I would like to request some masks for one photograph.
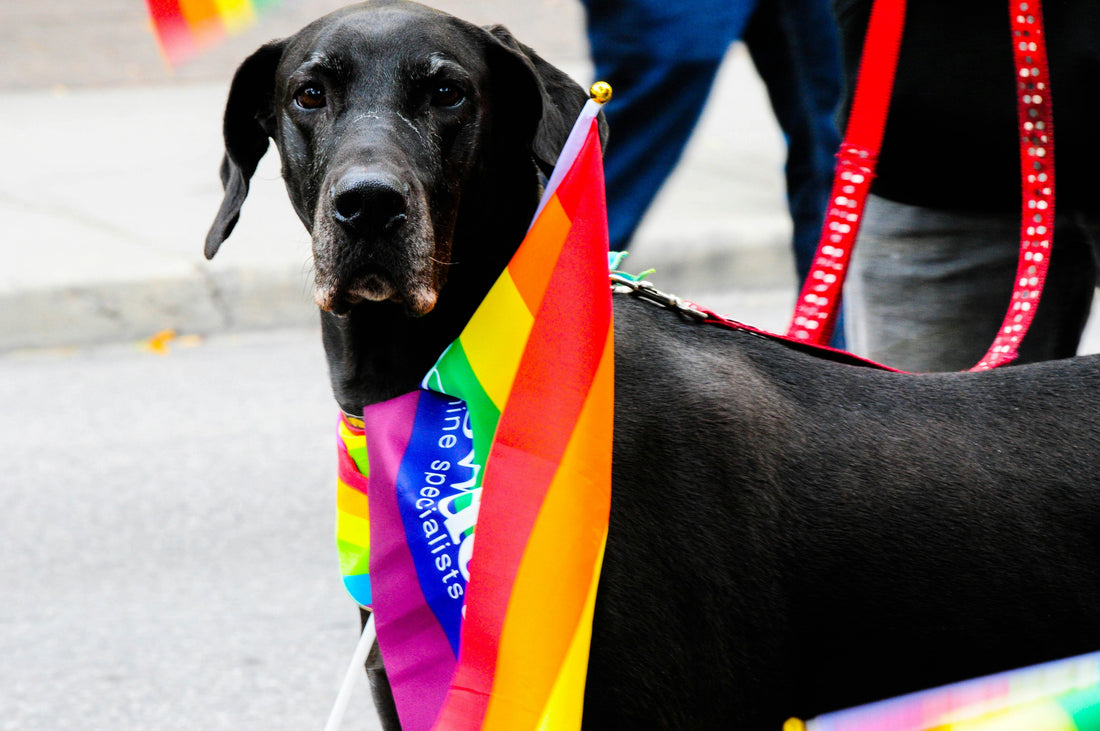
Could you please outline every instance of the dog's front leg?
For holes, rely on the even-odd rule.
[[[384,731],[400,731],[400,724],[389,680],[384,665],[377,641],[376,639],[371,648],[365,663],[365,667],[371,689],[373,701]],[[364,627],[371,613],[360,608],[361,627]]]

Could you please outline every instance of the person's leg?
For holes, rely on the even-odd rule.
[[[1083,233],[1089,248],[1092,254],[1092,258],[1096,273],[1096,286],[1100,288],[1100,214],[1073,211],[1066,214],[1072,217],[1074,222]]]
[[[611,83],[614,94],[604,109],[610,128],[605,164],[611,250],[625,249],[659,189],[678,162],[708,98],[716,73],[731,43],[740,37],[758,0],[583,0],[586,8],[586,29],[597,78]]]
[[[840,142],[834,119],[841,92],[841,62],[838,33],[827,0],[761,0],[746,30],[745,40],[755,65],[767,88],[772,107],[787,142],[786,178],[788,205],[793,225],[793,250],[799,283],[807,277],[818,245],[831,190],[836,155]],[[843,312],[829,344],[839,348],[845,347]]]
[[[786,169],[787,196],[794,229],[793,243],[799,280],[803,281],[808,274],[819,239],[829,198],[840,137],[835,124],[835,115],[840,99],[842,79],[838,32],[827,0],[761,0],[745,32],[745,40],[754,63],[767,89],[773,110],[788,142]]]
[[[602,54],[595,48],[596,78],[610,82],[614,96],[604,109],[610,132],[604,163],[604,169],[608,206],[610,250],[625,250],[648,208],[666,179],[678,162],[703,109],[721,60],[676,62],[644,55],[630,56]]]
[[[1075,214],[1056,215],[1053,246],[1048,273],[1035,319],[1019,349],[1020,357],[1013,363],[1020,364],[1076,356],[1093,301],[1097,271],[1092,249],[1092,237]]]
[[[1072,216],[1074,221],[1083,233],[1088,247],[1092,255],[1092,261],[1096,278],[1094,287],[1100,287],[1100,214],[1075,211],[1067,214]],[[1092,342],[1088,351],[1094,353],[1100,352]],[[1079,344],[1079,353],[1084,350],[1084,342]],[[1086,319],[1086,328],[1089,323]],[[1096,317],[1100,317],[1099,312]]]
[[[845,288],[848,341],[851,351],[888,365],[915,372],[966,370],[977,363],[991,344],[1008,308],[1017,266],[1019,226],[1016,215],[971,214],[910,206],[870,196]],[[1091,303],[1096,270],[1081,228],[1068,217],[1058,217],[1048,279],[1036,317],[1020,349],[1018,364],[1074,355]]]

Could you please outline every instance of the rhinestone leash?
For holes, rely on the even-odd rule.
[[[835,326],[843,286],[881,146],[904,23],[906,0],[875,0],[868,28],[848,129],[840,149],[831,197],[814,263],[800,293],[787,335],[792,338],[814,344],[826,344]],[[1035,316],[1049,264],[1054,228],[1054,147],[1050,83],[1040,0],[1009,0],[1015,68],[1021,168],[1021,199],[1020,254],[1013,292],[1006,316],[989,350],[971,370],[987,370],[1010,362],[1018,356],[1018,347]]]

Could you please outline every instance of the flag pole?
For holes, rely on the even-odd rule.
[[[325,727],[323,731],[337,731],[340,727],[350,699],[352,689],[359,674],[362,673],[367,655],[376,637],[374,615],[372,611],[366,623],[354,652],[337,697]]]

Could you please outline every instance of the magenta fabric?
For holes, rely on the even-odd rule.
[[[369,453],[370,569],[377,635],[403,728],[409,731],[431,729],[453,676],[456,659],[446,635],[420,592],[415,566],[407,543],[397,501],[395,483],[412,431],[421,392],[419,390],[366,408],[364,414],[365,430]],[[404,651],[409,647],[423,648],[416,656]]]

